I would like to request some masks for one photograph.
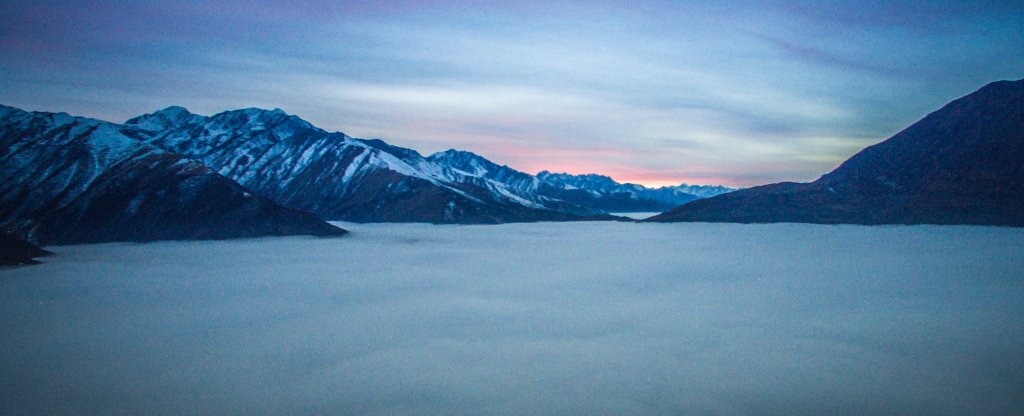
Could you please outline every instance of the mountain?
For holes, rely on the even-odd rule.
[[[667,193],[654,198],[649,195],[649,189],[640,185],[630,184],[621,184],[606,176],[594,174],[576,175],[543,171],[537,174],[537,178],[545,184],[544,193],[554,196],[580,206],[612,212],[657,212],[664,211],[680,204],[696,199],[696,196],[683,193],[672,195]],[[664,197],[671,201],[663,201]]]
[[[994,82],[973,93],[952,102],[890,138],[863,150],[826,175],[811,183],[782,183],[755,187],[689,203],[655,217],[648,221],[785,222],[882,224],[968,224],[1024,226],[1024,80]]]
[[[0,232],[0,266],[18,265],[35,264],[39,263],[35,258],[53,254],[52,253],[12,235],[4,232]]]
[[[180,107],[169,108],[126,121],[127,134],[167,151],[186,155],[208,165],[222,175],[236,181],[257,194],[289,207],[311,211],[322,218],[358,222],[383,222],[406,221],[445,223],[497,223],[519,221],[558,221],[588,219],[614,219],[597,210],[580,208],[530,192],[535,181],[530,175],[496,165],[482,158],[460,158],[472,154],[442,153],[425,157],[413,150],[390,145],[382,141],[356,139],[339,132],[327,132],[297,117],[278,110],[247,109],[223,112],[209,117],[195,115]]]
[[[516,170],[504,165],[500,166],[482,157],[471,152],[451,149],[446,151],[433,154],[425,159],[440,167],[447,180],[460,183],[471,183],[512,195],[523,200],[522,203],[542,206],[548,199],[536,197],[535,192],[538,185],[536,178],[531,175]]]
[[[654,190],[669,189],[675,192],[680,192],[695,196],[699,199],[707,198],[735,191],[738,189],[717,185],[693,185],[682,183],[681,185],[664,187]]]
[[[468,178],[477,177],[502,185],[502,192],[511,193],[523,200],[554,210],[577,214],[588,214],[610,212],[640,212],[663,211],[693,200],[732,191],[734,189],[718,186],[681,185],[654,189],[635,184],[621,184],[607,176],[592,174],[576,175],[543,171],[534,176],[505,166],[500,166],[478,155],[466,151],[449,150],[428,156],[429,160],[460,173]],[[463,182],[469,179],[451,178]],[[695,192],[701,195],[696,195],[688,192]]]
[[[118,241],[143,241],[173,239],[213,239],[281,235],[304,235],[337,236],[345,231],[324,222],[312,214],[280,206],[267,199],[256,196],[240,185],[218,174],[200,162],[142,143],[133,131],[121,125],[59,113],[26,112],[12,107],[0,106],[0,227],[33,242],[45,245]]]
[[[486,188],[526,205],[577,215],[589,215],[602,214],[609,211],[587,201],[598,198],[587,193],[588,199],[577,200],[573,194],[531,175],[503,165],[499,166],[483,157],[470,152],[451,149],[431,155],[427,159],[439,166],[449,180],[460,183],[467,183]]]
[[[501,192],[513,194],[523,200],[554,210],[579,214],[610,212],[640,212],[663,211],[693,200],[734,190],[719,186],[708,186],[686,185],[656,188],[649,188],[635,184],[621,184],[606,176],[594,174],[576,175],[543,171],[534,176],[505,166],[500,166],[478,155],[466,151],[448,150],[428,156],[429,160],[460,173],[467,178],[451,177],[451,179],[464,182],[475,176],[503,186]],[[700,193],[695,195],[687,192]]]
[[[539,180],[559,190],[558,192],[546,191],[546,193],[583,206],[614,212],[642,212],[665,211],[679,205],[695,200],[733,191],[734,189],[721,186],[682,185],[651,188],[632,183],[621,184],[607,176],[594,174],[576,175],[543,171],[536,176]]]
[[[208,176],[225,178],[241,186],[237,193],[259,195],[261,201],[312,213],[324,219],[363,222],[495,223],[530,221],[616,220],[606,212],[625,211],[657,211],[697,197],[675,188],[648,189],[639,185],[619,184],[606,177],[609,187],[574,186],[567,183],[573,175],[545,174],[543,179],[490,161],[470,152],[451,150],[428,156],[378,140],[357,139],[338,132],[327,132],[298,117],[278,109],[268,110],[253,108],[223,112],[212,116],[195,115],[182,107],[174,106],[118,124],[82,119],[86,129],[96,128],[96,142],[116,141],[122,147],[146,149],[146,153],[132,156],[150,157],[133,168],[143,171],[141,163],[150,163],[152,172],[170,175],[181,166],[168,162],[160,173],[155,161],[184,159]],[[40,212],[46,193],[32,201],[11,200],[27,194],[28,187],[6,190],[7,205],[12,212],[0,216],[7,229],[33,232],[32,239],[42,239],[59,228],[70,234],[74,227],[95,222],[65,224],[59,218],[73,218],[77,215],[96,215],[80,205],[101,197],[83,193],[94,178],[108,197],[126,198],[137,193],[139,201],[150,201],[145,189],[158,184],[155,178],[132,177],[121,168],[117,176],[100,176],[98,171],[84,178],[85,182],[51,183],[53,195],[60,195],[57,206],[47,206],[45,218]],[[40,164],[11,161],[7,164],[17,171],[30,167],[61,166],[55,159]],[[53,177],[44,170],[14,178],[11,184]],[[111,218],[102,230],[123,230],[112,226],[132,218]],[[37,131],[16,132],[9,136],[20,138],[43,134]],[[89,159],[73,152],[56,158]],[[82,193],[87,198],[72,204],[70,200]],[[84,230],[81,235],[93,235],[101,230]],[[121,213],[135,218],[138,213],[133,210]],[[155,217],[170,218],[168,213],[153,213]],[[61,193],[64,185],[71,187],[71,193]],[[10,225],[28,219],[32,223]],[[150,229],[149,234],[162,235]]]

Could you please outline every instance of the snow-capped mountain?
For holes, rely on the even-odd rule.
[[[680,185],[663,187],[658,189],[671,189],[680,192],[696,196],[701,199],[708,198],[727,193],[732,192],[738,189],[717,185],[692,185],[684,183]]]
[[[485,188],[526,205],[578,215],[591,215],[609,212],[593,205],[575,203],[570,195],[532,175],[516,170],[504,165],[498,165],[483,157],[471,152],[455,150],[454,149],[429,155],[428,160],[437,164],[448,180],[463,183],[472,183]]]
[[[630,183],[622,184],[607,176],[594,174],[576,175],[543,171],[534,176],[505,166],[500,166],[474,153],[454,149],[430,155],[428,159],[471,177],[476,176],[504,185],[502,192],[510,192],[522,199],[556,210],[579,213],[600,212],[640,212],[663,211],[696,199],[732,191],[733,189],[720,186],[683,185],[670,187],[652,188]]]
[[[455,182],[466,182],[471,181],[475,178],[480,178],[494,183],[503,185],[502,191],[507,191],[516,195],[521,198],[525,198],[535,203],[542,203],[544,199],[531,197],[539,183],[534,176],[516,170],[504,165],[500,166],[472,152],[451,149],[430,155],[427,160],[440,166],[446,179]]]
[[[414,150],[393,146],[382,141],[353,138],[339,132],[328,132],[282,110],[242,109],[204,117],[175,106],[117,124],[60,114],[30,113],[7,107],[4,123],[5,140],[26,148],[41,146],[33,156],[15,148],[3,161],[7,179],[0,219],[6,228],[33,233],[33,241],[71,241],[74,227],[100,223],[92,220],[66,227],[68,236],[52,237],[44,233],[65,224],[61,219],[100,215],[89,205],[103,199],[93,191],[122,198],[130,205],[105,212],[130,215],[117,221],[135,221],[139,203],[159,200],[169,194],[147,195],[151,188],[170,185],[145,175],[201,176],[229,188],[222,195],[255,195],[289,208],[312,212],[323,219],[367,222],[499,223],[521,221],[616,220],[606,212],[663,210],[696,197],[677,190],[651,190],[638,185],[616,183],[609,178],[592,175],[594,184],[568,183],[572,175],[544,173],[537,177],[493,162],[470,152],[450,150],[425,157]],[[102,234],[108,239],[142,239],[150,237]],[[187,193],[171,194],[172,198],[185,198]],[[107,227],[107,234],[123,227]],[[96,229],[80,235],[96,235]]]
[[[482,160],[479,165],[464,164],[455,153],[442,153],[426,157],[413,150],[390,145],[382,141],[356,139],[339,132],[327,132],[297,117],[278,110],[245,109],[220,113],[209,117],[195,115],[179,107],[170,108],[128,120],[129,133],[154,146],[194,158],[259,194],[286,206],[312,211],[324,219],[354,221],[410,221],[464,223],[494,223],[516,221],[580,219],[575,214],[598,214],[598,210],[562,209],[564,203],[531,194],[529,190],[532,181],[531,176]]]
[[[218,174],[199,162],[143,143],[134,131],[121,125],[59,113],[26,112],[12,107],[0,106],[0,226],[33,242],[45,244],[172,239],[210,239],[273,235],[342,235],[344,231],[320,220],[310,213],[282,207],[265,198],[258,197],[236,183]]]
[[[554,173],[543,171],[536,176],[540,181],[565,191],[564,197],[583,205],[615,212],[663,211],[695,200],[733,191],[734,189],[721,186],[682,185],[652,188],[630,183],[621,184],[607,176],[595,174],[576,175],[565,173]]]
[[[545,173],[535,176],[490,161],[472,152],[449,150],[425,157],[414,150],[391,145],[379,140],[356,139],[339,132],[327,132],[298,117],[279,110],[247,109],[223,112],[209,117],[193,114],[181,107],[169,108],[129,120],[125,124],[135,136],[157,147],[194,158],[259,194],[286,206],[312,211],[324,219],[354,221],[413,221],[459,223],[491,223],[540,220],[570,220],[619,211],[663,211],[698,197],[676,188],[649,189],[638,185],[617,183],[606,177],[588,185],[570,185],[567,181],[579,182],[584,176]]]

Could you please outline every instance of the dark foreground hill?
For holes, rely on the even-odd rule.
[[[755,223],[778,222],[885,224],[964,224],[1024,226],[1024,80],[994,82],[971,94],[954,101],[887,140],[864,149],[834,170],[811,183],[780,183],[751,188],[688,203],[650,219],[656,222],[675,222],[690,221]]]
[[[34,258],[50,255],[51,253],[21,239],[4,232],[0,232],[0,266],[18,265],[27,264],[34,264],[38,263]]]

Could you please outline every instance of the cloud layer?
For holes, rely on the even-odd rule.
[[[354,232],[344,239],[281,238],[216,242],[179,242],[53,247],[58,254],[39,266],[0,270],[0,414],[385,414],[506,415],[621,414],[644,415],[717,414],[1019,414],[1024,407],[1024,278],[1024,229],[926,226],[904,227],[697,224],[545,223],[492,226],[438,226],[415,224],[344,225]]]

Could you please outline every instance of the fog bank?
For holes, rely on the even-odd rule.
[[[0,269],[0,415],[119,414],[611,415],[778,414],[1022,414],[1024,405],[1024,229],[926,226],[896,227],[701,224],[545,223],[491,226],[375,225],[342,224],[353,233],[342,239],[278,238],[216,242],[176,242],[52,247],[57,254],[40,266]]]

